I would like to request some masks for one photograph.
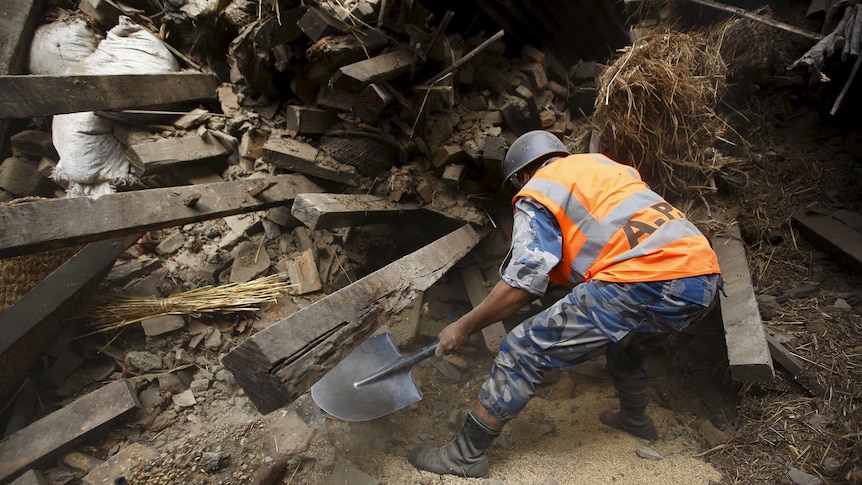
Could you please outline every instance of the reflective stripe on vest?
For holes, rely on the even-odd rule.
[[[595,277],[610,266],[659,251],[667,252],[669,259],[686,251],[694,250],[708,260],[715,257],[700,232],[684,215],[647,187],[635,169],[595,154],[581,154],[559,159],[538,171],[515,197],[530,197],[543,205],[553,213],[563,233],[563,259],[551,274],[551,279],[558,283],[576,284]],[[691,276],[717,272],[717,261],[693,267],[686,261],[682,266],[668,273],[676,277],[681,273],[692,272]],[[662,268],[640,268],[633,262],[630,269],[645,281],[662,277]],[[592,183],[602,185],[598,187],[584,186]]]

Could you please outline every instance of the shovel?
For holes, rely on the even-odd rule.
[[[311,397],[322,410],[335,417],[347,421],[368,421],[394,412],[421,400],[422,394],[412,375],[411,366],[433,355],[439,342],[432,343],[415,353],[405,356],[399,351],[389,333],[381,333],[367,339],[319,380],[311,388]]]

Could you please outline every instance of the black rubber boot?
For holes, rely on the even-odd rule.
[[[600,420],[608,426],[625,431],[639,438],[650,440],[655,440],[659,438],[657,430],[653,422],[645,413],[647,402],[646,397],[647,377],[644,365],[648,354],[667,337],[665,335],[631,334],[619,344],[608,348],[606,353],[608,368],[614,383],[620,403],[620,412],[608,411],[601,413]]]
[[[461,429],[452,441],[438,448],[418,446],[413,447],[408,454],[408,461],[418,469],[440,474],[450,474],[464,477],[483,478],[489,477],[489,466],[486,451],[494,439],[499,435],[500,431],[491,429],[481,423],[470,410]]]
[[[621,412],[605,411],[600,414],[600,418],[601,422],[611,427],[622,430],[637,437],[648,440],[653,441],[659,438],[657,430],[652,421],[644,412],[646,406],[631,407],[621,403]]]

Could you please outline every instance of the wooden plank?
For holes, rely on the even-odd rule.
[[[323,164],[323,158],[317,148],[309,144],[290,138],[284,137],[280,132],[274,132],[263,146],[263,160],[282,169],[310,176],[354,186],[358,186],[361,179],[354,167],[338,163],[332,160]]]
[[[817,42],[825,36],[821,34],[813,32],[761,15],[753,13],[741,8],[724,4],[711,0],[688,0],[694,3],[731,13],[787,31],[804,37]]]
[[[0,76],[7,75],[21,74],[25,72],[29,51],[29,47],[35,30],[42,17],[44,6],[44,0],[0,0]],[[8,122],[0,116],[0,153],[6,153],[6,148]]]
[[[130,146],[126,152],[126,158],[130,161],[133,171],[139,176],[149,175],[192,162],[213,162],[226,159],[232,152],[213,136],[208,133],[204,136],[195,135],[180,137],[168,138]]]
[[[465,267],[461,269],[462,279],[470,300],[471,304],[475,307],[485,299],[490,292],[485,285],[483,276],[481,271],[474,267]],[[484,328],[481,332],[486,348],[491,355],[497,355],[500,344],[505,337],[507,333],[501,320]]]
[[[297,260],[288,262],[288,272],[291,285],[298,285],[295,289],[295,293],[301,295],[320,290],[322,287],[315,259],[313,254],[313,250],[310,248],[301,253]]]
[[[800,360],[774,337],[771,335],[767,334],[767,340],[771,354],[774,360],[791,374],[793,378],[810,392],[813,397],[825,397],[826,391],[818,381],[813,373],[807,371],[801,360]]]
[[[0,76],[0,119],[33,117],[65,113],[153,106],[178,102],[215,98],[219,79],[211,74],[177,72],[164,74],[103,75],[50,75]]]
[[[372,195],[356,194],[321,194],[300,194],[294,201],[291,214],[311,230],[328,229],[350,226],[390,223],[402,220],[407,215],[425,210],[412,204],[399,204],[393,203],[382,197]]]
[[[793,220],[804,237],[821,246],[827,251],[835,256],[841,261],[854,267],[858,270],[862,270],[862,234],[840,220],[835,218],[831,212],[825,213],[815,210],[801,209],[793,214]]]
[[[222,358],[222,362],[233,374],[252,402],[261,413],[269,413],[292,402],[378,328],[411,302],[419,292],[426,290],[476,245],[483,235],[469,225],[465,225],[451,233],[304,308],[246,340]]]
[[[140,406],[132,380],[123,379],[112,382],[78,399],[12,435],[0,444],[0,482],[8,479],[31,465],[49,457],[76,441],[90,436],[117,419]]]
[[[774,379],[774,368],[752,283],[744,247],[738,226],[732,226],[722,235],[715,238],[713,244],[723,276],[726,295],[720,298],[720,307],[725,333],[729,365],[732,377],[739,381],[769,381]]]
[[[100,284],[110,270],[117,257],[136,241],[141,234],[137,233],[121,238],[96,242],[86,246],[47,276],[15,303],[0,314],[0,396],[4,395],[26,376],[27,369],[43,355],[46,342],[51,342],[67,325],[62,322],[77,309],[82,299]]]
[[[415,57],[409,50],[397,50],[341,67],[332,77],[329,82],[333,88],[350,92],[358,92],[370,84],[388,81],[408,72],[412,68]]]
[[[9,206],[0,206],[0,227],[5,228],[0,235],[0,258],[13,256],[130,234],[141,234],[147,231],[270,208],[292,201],[297,194],[324,191],[301,174],[284,175],[192,186],[173,187],[109,194],[94,198],[86,197],[40,200]]]

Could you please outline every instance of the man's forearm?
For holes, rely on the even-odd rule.
[[[461,319],[465,331],[472,334],[496,322],[504,319],[512,315],[537,297],[522,289],[513,287],[501,280],[497,284],[483,301]]]

